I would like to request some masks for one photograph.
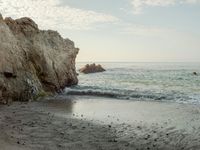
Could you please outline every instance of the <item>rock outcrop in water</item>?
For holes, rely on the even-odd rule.
[[[6,103],[17,100],[22,101],[30,100],[36,97],[42,93],[47,92],[53,93],[58,92],[64,88],[64,87],[74,85],[78,83],[77,75],[75,67],[75,58],[78,53],[79,49],[75,48],[74,44],[71,40],[67,39],[63,39],[58,32],[49,30],[45,31],[40,30],[35,22],[29,18],[23,18],[14,20],[11,18],[7,18],[3,19],[2,15],[0,13],[0,103]]]
[[[90,64],[88,64],[83,67],[84,68],[79,69],[80,72],[83,73],[87,74],[92,73],[102,72],[107,71],[99,64],[100,65],[96,65],[95,63],[93,64],[88,65]]]
[[[193,75],[197,76],[198,75],[197,72],[193,72]]]

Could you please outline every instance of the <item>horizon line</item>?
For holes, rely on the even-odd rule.
[[[76,63],[200,63],[200,61],[76,61]]]

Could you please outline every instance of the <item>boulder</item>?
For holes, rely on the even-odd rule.
[[[28,18],[23,18],[15,20],[11,18],[4,18],[0,15],[0,103],[5,103],[16,100],[21,101],[25,101],[33,99],[38,95],[43,92],[54,93],[59,92],[67,86],[74,85],[78,83],[77,75],[75,67],[75,60],[78,53],[79,49],[75,47],[73,42],[71,40],[62,38],[58,32],[49,30],[40,30],[37,25],[32,19]]]
[[[79,69],[79,72],[86,74],[93,73],[102,72],[106,71],[100,64],[96,65],[95,63],[91,64],[86,64],[83,68]]]
[[[193,75],[197,76],[198,75],[197,72],[193,72]]]

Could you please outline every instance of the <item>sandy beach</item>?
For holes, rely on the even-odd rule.
[[[119,0],[115,1],[103,0],[21,0],[0,0],[0,150],[200,150],[200,36],[200,0]]]
[[[82,149],[91,150],[102,150],[142,149],[172,149],[176,150],[183,149],[200,150],[200,109],[198,105],[193,105],[179,104],[160,102],[151,102],[129,101],[84,96],[80,97],[76,96],[71,97],[61,96],[56,96],[58,97],[48,98],[36,102],[24,103],[16,102],[10,106],[0,106],[0,145],[2,150],[26,150],[30,149],[39,150],[84,150]]]

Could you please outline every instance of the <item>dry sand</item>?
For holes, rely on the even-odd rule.
[[[155,149],[164,150],[178,150],[182,149],[191,150],[200,150],[200,107],[196,105],[181,104],[160,102],[155,102],[123,101],[111,99],[91,97],[67,97],[59,96],[54,98],[49,98],[37,102],[23,103],[16,102],[9,106],[0,106],[0,150],[69,150],[132,150]]]

